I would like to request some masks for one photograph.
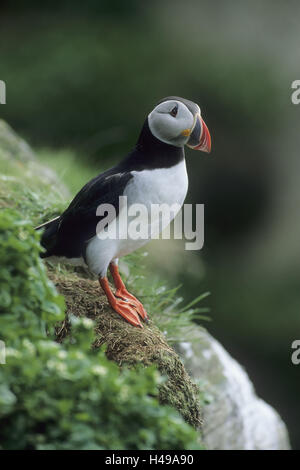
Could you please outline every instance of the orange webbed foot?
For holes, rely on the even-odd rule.
[[[138,327],[143,328],[143,326],[135,309],[135,308],[130,305],[130,304],[123,300],[115,299],[115,301],[111,305],[114,311],[119,314],[128,322],[132,325]]]
[[[147,323],[149,322],[148,316],[146,311],[144,307],[140,301],[133,295],[128,292],[126,288],[120,288],[115,292],[116,297],[120,298],[126,301],[135,308],[138,313],[143,320]]]
[[[111,289],[109,285],[107,277],[99,278],[99,282],[106,295],[109,302],[114,311],[119,314],[128,322],[132,325],[137,327],[144,328],[135,309],[132,305],[130,305],[128,301],[121,300],[116,298]]]
[[[128,292],[122,279],[119,273],[117,264],[112,262],[110,265],[110,269],[116,289],[116,294],[115,292],[116,297],[120,298],[126,301],[135,308],[137,312],[144,321],[148,323],[148,316],[146,311],[142,304],[135,296]]]

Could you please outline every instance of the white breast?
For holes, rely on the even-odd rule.
[[[124,194],[127,198],[127,210],[134,204],[143,204],[151,214],[151,206],[154,204],[166,204],[170,206],[177,204],[179,210],[183,203],[187,193],[188,185],[188,180],[185,160],[170,168],[139,171],[132,171],[133,177],[125,188]],[[130,253],[147,243],[148,239],[133,239],[127,236],[126,238],[113,240],[110,239],[102,240],[97,237],[93,238],[88,245],[86,254],[89,268],[96,273],[104,273],[110,261]],[[123,226],[123,217],[128,216],[121,211],[117,219],[117,223],[119,227]],[[176,212],[173,213],[175,218]]]
[[[134,204],[140,204],[147,208],[147,214],[144,219],[139,215],[139,221],[143,220],[142,225],[147,227],[148,239],[158,234],[167,226],[176,215],[180,209],[186,196],[188,187],[188,181],[185,160],[174,166],[166,169],[145,170],[140,172],[136,171],[132,172],[133,177],[125,189],[124,194],[127,198],[128,211],[130,214],[130,207]],[[130,233],[126,240],[120,240],[119,245],[119,256],[123,256],[133,251],[147,243],[147,239],[130,239]],[[159,215],[157,218],[150,209],[155,205],[164,205],[170,206],[171,214],[164,219]],[[123,226],[122,219],[123,214],[119,214],[120,225]],[[126,219],[130,222],[131,218]]]
[[[163,204],[163,203],[171,205],[175,203],[182,205],[186,196],[188,187],[188,177],[187,175],[185,159],[183,159],[180,163],[170,168],[154,169],[156,170],[133,171],[132,173],[134,177],[127,186],[124,193],[128,198],[128,205],[138,202],[144,204],[148,207],[152,204]]]

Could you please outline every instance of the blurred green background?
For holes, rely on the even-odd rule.
[[[187,150],[187,163],[190,180],[189,202],[205,204],[205,246],[201,252],[185,252],[181,242],[152,242],[149,247],[152,254],[151,269],[158,270],[174,283],[183,282],[182,294],[188,301],[206,289],[212,293],[207,302],[211,310],[212,322],[207,325],[210,332],[246,367],[259,395],[276,408],[288,425],[293,447],[300,448],[299,418],[300,414],[300,368],[291,364],[291,342],[300,337],[299,174],[299,125],[300,107],[291,104],[291,82],[299,78],[299,27],[300,3],[290,0],[285,2],[228,0],[224,2],[167,0],[163,2],[115,1],[45,1],[11,2],[3,0],[0,7],[0,78],[7,84],[7,104],[0,107],[1,116],[38,149],[47,163],[61,173],[71,171],[74,158],[83,170],[73,184],[74,192],[92,175],[120,160],[134,144],[146,115],[161,97],[175,94],[198,102],[212,136],[213,150],[210,156]]]

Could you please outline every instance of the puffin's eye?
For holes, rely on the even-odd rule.
[[[170,111],[170,115],[174,117],[176,117],[178,111],[178,107],[177,105]]]

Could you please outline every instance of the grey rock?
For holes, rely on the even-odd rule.
[[[193,331],[197,338],[191,343],[185,342],[180,344],[177,349],[180,354],[187,369],[195,380],[200,382],[201,387],[208,399],[208,404],[204,405],[202,435],[205,446],[209,450],[286,450],[290,449],[288,433],[285,425],[281,418],[275,410],[263,400],[257,397],[253,385],[243,367],[234,359],[228,353],[219,342],[212,337],[208,332],[199,328],[197,332]]]

